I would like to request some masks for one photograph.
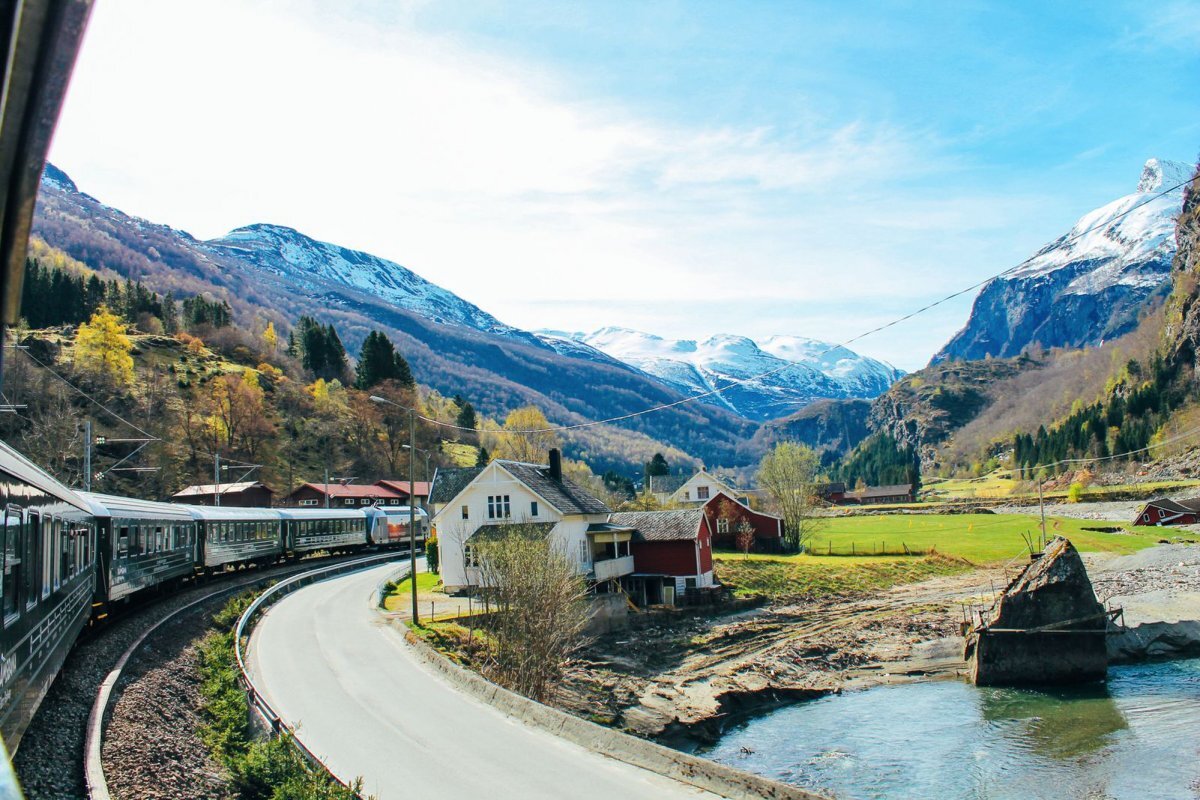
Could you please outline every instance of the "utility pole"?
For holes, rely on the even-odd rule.
[[[415,460],[416,456],[415,439],[415,410],[410,410],[409,481],[409,534],[410,556],[411,605],[413,626],[419,625],[418,612],[417,583],[415,519]]]
[[[1045,548],[1046,538],[1046,528],[1044,504],[1043,491],[1043,482],[1041,478],[1039,478],[1038,488],[1039,490],[1039,504],[1041,521],[1042,543],[1042,547]]]
[[[324,506],[327,510],[329,507],[329,496],[328,492],[329,486],[329,474],[328,465],[326,464],[324,471]]]
[[[84,434],[85,438],[84,451],[83,483],[85,491],[91,492],[92,472],[91,464],[92,458],[92,449],[93,443],[92,422],[88,418],[84,423]]]
[[[219,454],[214,454],[214,506],[220,506],[220,458]]]

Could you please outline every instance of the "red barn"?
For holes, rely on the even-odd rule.
[[[703,508],[687,510],[613,513],[610,517],[610,524],[633,530],[632,553],[634,560],[634,573],[623,580],[628,593],[639,605],[678,604],[680,600],[687,602],[697,601],[706,592],[714,589],[712,546],[712,533]]]
[[[317,483],[309,482],[301,485],[288,496],[287,501],[288,506],[311,507],[326,507],[343,509],[349,507],[364,507],[374,505],[406,505],[407,491],[403,495],[385,486],[375,485],[357,485],[337,483]]]
[[[743,526],[748,526],[753,532],[753,542],[751,548],[754,552],[777,553],[781,551],[784,526],[782,518],[768,513],[756,511],[724,494],[719,494],[703,506],[713,536],[713,547],[719,549],[740,550],[737,540],[737,531]]]
[[[1171,525],[1194,524],[1200,523],[1200,498],[1177,501],[1161,498],[1148,502],[1139,513],[1133,522],[1134,525],[1146,526],[1151,525]]]

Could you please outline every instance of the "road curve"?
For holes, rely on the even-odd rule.
[[[249,666],[257,684],[283,719],[296,727],[300,739],[342,779],[364,778],[364,791],[382,800],[416,796],[456,798],[591,798],[614,800],[716,797],[711,794],[648,771],[600,755],[508,717],[471,696],[460,693],[418,662],[396,629],[386,624],[370,605],[372,590],[397,567],[394,563],[314,584],[283,598],[265,613],[252,635]]]

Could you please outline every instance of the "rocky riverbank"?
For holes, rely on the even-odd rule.
[[[989,604],[1011,576],[996,568],[897,586],[869,597],[845,598],[764,607],[727,616],[651,622],[641,628],[600,638],[571,664],[554,704],[579,716],[681,747],[715,741],[730,724],[788,703],[855,687],[963,674],[961,626],[964,610]],[[1184,622],[1200,619],[1200,545],[1174,545],[1152,548],[1130,556],[1091,554],[1084,556],[1100,601],[1126,608],[1126,622],[1132,632],[1111,638],[1120,642],[1115,661],[1187,654],[1200,643],[1200,621],[1192,634]]]

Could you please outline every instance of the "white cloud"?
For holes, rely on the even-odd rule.
[[[973,279],[994,265],[988,261],[957,262],[991,223],[974,217],[962,198],[914,196],[910,207],[897,195],[908,178],[955,167],[927,133],[858,121],[825,128],[814,117],[785,130],[753,123],[699,129],[638,117],[604,99],[574,97],[571,87],[536,65],[495,58],[412,28],[410,6],[397,6],[390,21],[355,20],[312,4],[303,12],[286,3],[221,0],[195,4],[116,0],[98,4],[51,156],[89,192],[118,207],[208,238],[257,220],[291,225],[311,235],[392,258],[516,325],[567,328],[620,324],[695,337],[722,330],[752,334],[791,333],[830,337],[829,331],[867,327],[880,309],[927,298],[944,273]],[[839,301],[856,298],[859,308],[833,318],[788,317],[787,308]],[[937,346],[920,342],[921,351],[895,360],[911,368]],[[714,295],[721,297],[717,319],[687,313],[690,308],[711,308]],[[928,339],[941,342],[958,326],[942,320]]]

